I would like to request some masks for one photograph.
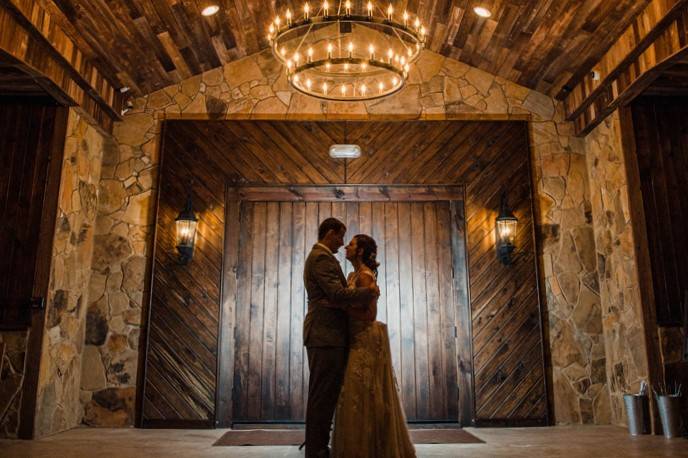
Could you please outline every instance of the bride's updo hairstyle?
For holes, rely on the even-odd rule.
[[[378,267],[380,263],[376,261],[377,251],[377,244],[373,238],[364,234],[359,234],[355,236],[357,249],[363,249],[362,258],[362,263],[372,270],[377,278],[378,273]]]

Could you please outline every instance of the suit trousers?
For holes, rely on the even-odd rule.
[[[345,347],[308,347],[307,352],[310,375],[309,379],[308,396],[306,415],[306,458],[313,458],[329,446],[330,439],[330,432],[334,413],[343,381],[346,368],[349,350]]]

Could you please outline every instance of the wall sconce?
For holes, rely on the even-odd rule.
[[[189,263],[193,256],[197,224],[198,220],[193,210],[191,196],[189,196],[185,207],[180,213],[176,219],[176,239],[177,243],[176,247],[179,254],[179,263],[185,265]]]
[[[501,198],[500,212],[496,220],[496,244],[498,257],[504,265],[510,265],[512,262],[512,254],[515,249],[515,238],[517,230],[518,219],[513,214],[508,205],[506,193],[503,191]]]

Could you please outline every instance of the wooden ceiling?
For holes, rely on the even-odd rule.
[[[101,70],[117,84],[131,87],[136,95],[145,94],[268,47],[266,36],[267,25],[277,11],[284,11],[287,6],[299,11],[303,2],[291,0],[216,0],[222,11],[208,19],[199,14],[204,0],[39,0],[55,15],[57,20]],[[586,74],[649,0],[403,0],[393,2],[397,8],[417,12],[429,26],[429,48],[528,87],[556,96],[564,86],[572,86],[581,76]],[[488,6],[494,14],[490,19],[481,19],[471,9],[478,4]],[[354,0],[355,8],[363,9],[364,0]]]

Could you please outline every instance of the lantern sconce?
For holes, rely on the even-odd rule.
[[[191,195],[189,195],[185,208],[180,213],[176,219],[176,239],[177,243],[176,248],[179,254],[179,263],[185,265],[189,263],[193,256],[194,246],[198,220],[193,210]]]
[[[496,243],[498,259],[505,265],[512,265],[512,255],[515,249],[515,239],[517,231],[518,220],[508,206],[507,197],[505,192],[503,192],[501,198],[500,212],[496,220]]]

